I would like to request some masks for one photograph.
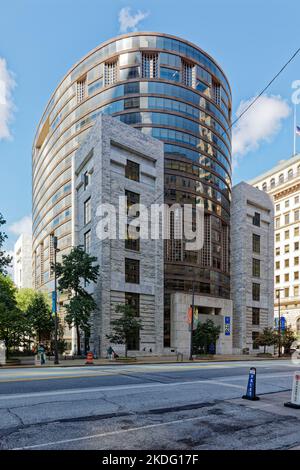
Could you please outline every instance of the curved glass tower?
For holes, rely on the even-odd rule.
[[[169,346],[169,312],[170,292],[191,292],[193,283],[195,291],[207,296],[228,299],[230,294],[229,261],[229,241],[231,174],[231,137],[229,128],[231,121],[231,90],[224,72],[210,56],[195,45],[176,37],[159,33],[131,33],[110,40],[100,45],[81,60],[69,71],[51,97],[38,127],[33,146],[33,267],[35,288],[51,290],[53,281],[50,267],[52,260],[51,234],[56,234],[62,255],[72,246],[73,229],[72,210],[72,157],[99,113],[107,113],[165,142],[165,203],[203,203],[205,208],[205,240],[203,249],[199,252],[185,251],[183,243],[168,241],[165,247],[165,345]]]

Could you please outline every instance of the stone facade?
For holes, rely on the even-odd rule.
[[[100,220],[99,209],[100,204],[113,204],[118,210],[119,196],[125,197],[125,190],[139,194],[140,202],[148,208],[152,203],[163,204],[163,143],[108,116],[100,115],[97,121],[77,152],[75,158],[75,222],[76,244],[85,245],[86,233],[90,232],[90,254],[97,257],[101,269],[97,284],[90,287],[97,303],[97,310],[93,313],[90,349],[104,357],[109,344],[106,335],[111,333],[111,322],[116,316],[115,308],[117,304],[125,304],[125,293],[139,294],[139,314],[144,328],[140,331],[139,350],[128,351],[134,355],[161,354],[163,346],[163,240],[141,239],[139,251],[125,249],[125,240],[121,238],[100,240],[97,234]],[[139,260],[139,283],[125,282],[125,258]],[[126,165],[128,160],[139,165],[139,182],[125,176]],[[84,204],[90,197],[91,220],[85,224],[84,215]],[[124,348],[120,345],[113,348],[122,353]]]
[[[24,233],[20,235],[14,246],[13,265],[14,272],[13,276],[15,285],[19,288],[32,288],[32,238],[31,234]]]
[[[273,295],[274,283],[273,252],[274,248],[273,229],[273,204],[271,198],[265,193],[243,182],[233,187],[232,195],[231,218],[231,286],[233,305],[233,347],[235,353],[242,353],[246,348],[251,352],[256,352],[253,348],[253,340],[265,327],[273,327],[274,311],[274,302]],[[260,271],[253,277],[253,259],[259,261],[254,263],[260,264]],[[257,238],[254,246],[253,234]],[[256,294],[259,288],[259,300]],[[253,289],[257,290],[253,296]],[[260,215],[255,217],[255,213]]]

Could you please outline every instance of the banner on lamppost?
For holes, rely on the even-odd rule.
[[[54,291],[52,291],[52,313],[55,313],[57,302],[57,293]]]
[[[224,318],[225,324],[225,336],[230,336],[231,332],[231,320],[230,316],[225,316],[225,320]]]

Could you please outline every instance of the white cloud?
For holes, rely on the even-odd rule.
[[[139,23],[149,15],[149,12],[143,12],[139,10],[134,14],[131,13],[131,8],[129,7],[125,7],[120,10],[119,15],[120,32],[125,33],[129,30],[136,31],[137,29],[138,23]]]
[[[8,226],[8,231],[18,236],[24,233],[29,234],[31,234],[32,230],[32,219],[30,215],[26,216],[24,216],[24,217]]]
[[[12,91],[15,86],[15,81],[11,72],[8,70],[6,60],[0,57],[0,139],[6,139],[11,137],[9,126],[10,122],[11,122],[14,109],[12,98]]]
[[[273,137],[278,133],[282,125],[282,121],[288,117],[291,110],[286,101],[279,96],[273,96],[263,95],[241,118],[233,129],[232,149],[235,162],[240,158],[249,152],[255,150],[264,142],[270,142]],[[256,97],[253,97],[246,101],[241,101],[236,113],[238,117],[249,105]]]

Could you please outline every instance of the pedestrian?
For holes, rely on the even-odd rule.
[[[40,344],[38,348],[38,352],[40,356],[40,361],[41,365],[45,364],[45,348],[43,344]]]

